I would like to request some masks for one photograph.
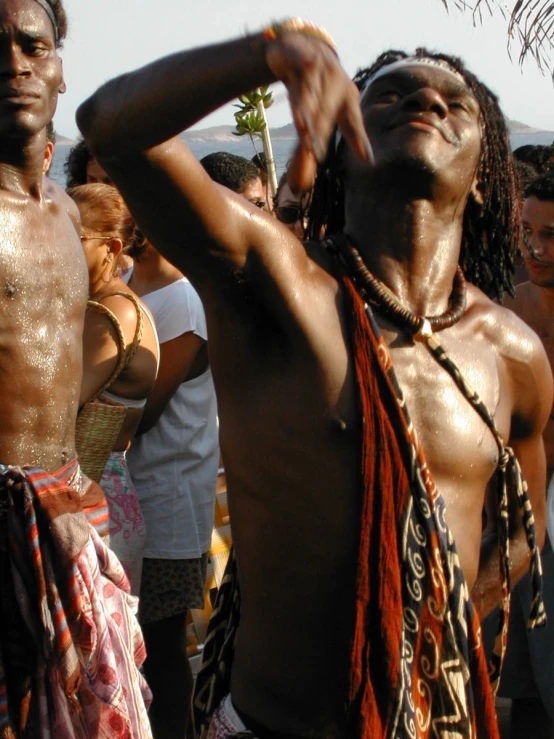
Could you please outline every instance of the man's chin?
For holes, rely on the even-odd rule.
[[[419,190],[427,187],[434,182],[437,176],[437,167],[429,158],[416,154],[405,152],[393,152],[382,157],[376,157],[375,165],[371,172],[372,177],[382,186],[393,184],[396,188],[400,187],[412,190],[414,187]]]
[[[532,273],[528,271],[530,281],[536,286],[542,288],[554,288],[554,266],[549,269],[549,274],[537,275],[536,273]]]

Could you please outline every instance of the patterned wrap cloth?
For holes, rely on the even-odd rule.
[[[129,580],[132,594],[138,596],[140,591],[143,561],[143,554],[146,538],[146,527],[137,494],[128,469],[125,452],[111,452],[106,463],[100,482],[100,486],[104,493],[108,502],[109,516],[109,540],[111,550],[115,553]]]
[[[445,504],[432,478],[393,368],[391,356],[371,310],[359,294],[350,277],[342,276],[360,403],[364,421],[361,462],[362,513],[349,693],[345,702],[346,735],[351,739],[430,739],[435,736],[470,739],[499,739],[494,697],[506,641],[509,598],[508,498],[517,500],[523,512],[523,520],[531,553],[531,574],[535,589],[529,628],[546,622],[540,589],[541,565],[535,539],[533,518],[523,479],[512,450],[504,445],[486,408],[467,384],[435,338],[428,346],[431,355],[446,371],[494,435],[500,451],[497,475],[500,568],[503,596],[497,643],[497,657],[487,666],[478,616],[473,606],[452,535],[445,521]],[[210,720],[228,693],[237,629],[240,619],[240,594],[236,561],[232,554],[217,599],[205,644],[202,669],[196,683],[195,720],[202,737],[209,736]]]
[[[77,461],[72,461],[54,475],[39,469],[0,466],[0,738],[29,737],[44,739],[79,739],[98,737],[150,739],[151,732],[146,710],[152,697],[139,669],[145,658],[144,641],[135,617],[137,602],[129,593],[129,585],[122,567],[84,515],[78,486],[81,478]]]

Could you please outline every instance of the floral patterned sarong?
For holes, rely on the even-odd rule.
[[[83,513],[80,492],[74,486],[80,478],[78,464],[73,461],[54,475],[35,468],[0,467],[0,736],[4,739],[21,736],[48,739],[102,737],[150,739],[151,733],[146,708],[152,697],[138,669],[145,658],[144,642],[135,617],[136,599],[129,595],[128,581],[115,555],[109,551]]]

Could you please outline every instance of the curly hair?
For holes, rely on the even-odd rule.
[[[554,171],[550,169],[550,172],[535,179],[526,187],[524,194],[525,198],[534,197],[542,201],[554,202]]]
[[[505,291],[513,294],[512,277],[514,270],[514,259],[518,252],[519,234],[519,219],[517,205],[517,185],[507,127],[497,97],[467,69],[459,58],[418,48],[414,56],[443,60],[460,73],[479,104],[482,128],[481,155],[478,174],[479,188],[484,202],[480,206],[473,197],[469,198],[464,212],[462,242],[459,263],[468,279],[493,299],[501,300]],[[330,237],[344,228],[344,193],[340,173],[341,150],[344,145],[342,138],[337,145],[333,135],[326,157],[319,167],[309,214],[309,237],[316,241],[323,228]],[[360,90],[369,78],[383,67],[410,56],[404,52],[389,50],[379,56],[372,66],[358,71],[353,79]]]
[[[208,155],[201,159],[200,162],[212,180],[240,194],[249,183],[259,177],[258,168],[253,162],[243,157],[226,152],[216,152]]]
[[[66,187],[71,188],[86,184],[87,182],[87,166],[93,157],[84,140],[80,139],[73,148],[72,147],[64,164],[64,171],[66,178]]]
[[[513,155],[516,160],[526,164],[534,169],[537,175],[542,175],[554,168],[554,146],[550,145],[523,145],[514,150]]]

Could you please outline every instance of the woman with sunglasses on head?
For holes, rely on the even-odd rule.
[[[133,484],[130,477],[125,456],[141,420],[146,402],[157,376],[159,357],[159,347],[154,321],[148,310],[119,276],[118,261],[124,249],[130,248],[140,236],[135,228],[134,222],[122,198],[113,187],[103,184],[90,184],[71,188],[68,192],[78,206],[81,218],[81,238],[89,273],[90,299],[85,321],[83,345],[83,377],[81,389],[80,408],[98,396],[101,402],[125,408],[122,425],[100,481],[108,502],[110,517],[110,546],[120,560],[128,576],[133,594],[139,594],[143,549],[146,534],[144,520]]]

